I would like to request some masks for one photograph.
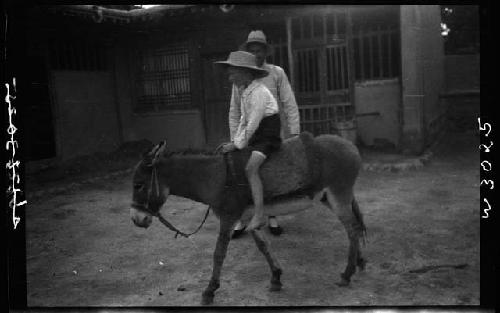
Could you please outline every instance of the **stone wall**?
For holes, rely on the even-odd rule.
[[[394,147],[398,147],[400,139],[400,121],[401,85],[399,79],[389,79],[385,80],[357,82],[355,85],[355,99],[357,119],[357,136],[363,145],[372,146],[376,146],[385,143]]]
[[[107,71],[52,71],[52,76],[55,104],[57,156],[61,161],[78,156],[92,154],[98,152],[110,152],[119,146],[120,142],[118,119],[113,91],[112,73]]]

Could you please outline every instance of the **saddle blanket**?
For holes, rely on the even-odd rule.
[[[284,140],[279,150],[270,155],[261,167],[260,172],[260,176],[262,180],[264,189],[264,197],[267,199],[289,194],[298,191],[310,189],[317,175],[317,163],[313,136],[309,133],[303,131],[300,135]],[[242,149],[225,154],[226,165],[227,169],[227,181],[226,186],[230,187],[239,186],[248,186],[248,181],[245,172],[245,167],[252,152],[247,149]]]

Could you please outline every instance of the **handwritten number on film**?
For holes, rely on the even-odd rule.
[[[490,140],[490,145],[488,146],[484,145],[486,144],[481,144],[479,147],[480,151],[482,147],[483,149],[484,147],[484,152],[490,152],[490,148],[493,146],[493,142],[491,141]]]
[[[15,230],[21,218],[16,215],[16,208],[27,204],[26,200],[19,202],[18,194],[22,194],[22,190],[16,186],[20,183],[20,177],[17,171],[21,162],[15,159],[16,154],[16,150],[18,147],[18,143],[14,136],[18,129],[13,124],[15,114],[16,116],[16,110],[14,106],[14,102],[16,98],[16,81],[13,77],[12,88],[13,94],[11,94],[11,85],[7,83],[5,84],[6,90],[5,102],[8,106],[9,124],[7,131],[10,139],[7,142],[5,147],[7,151],[11,152],[10,158],[6,165],[10,182],[10,185],[7,190],[7,194],[10,199],[9,202],[9,206],[12,210],[12,221]]]
[[[488,137],[491,131],[492,131],[492,127],[490,123],[485,123],[481,124],[480,118],[478,118],[479,128],[480,131],[483,132],[484,137]],[[489,218],[489,212],[492,208],[487,198],[483,198],[483,202],[487,205],[483,207],[481,218]],[[485,172],[491,172],[492,168],[492,164],[489,160],[484,160],[480,163],[481,169]],[[489,186],[489,190],[494,189],[494,181],[491,179],[482,179],[479,186]],[[482,144],[479,146],[479,150],[489,154],[493,145],[493,141],[490,140],[489,145]]]

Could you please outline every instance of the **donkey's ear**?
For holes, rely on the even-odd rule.
[[[159,144],[159,148],[157,152],[158,155],[165,155],[167,150],[167,147],[166,140],[164,140]]]
[[[159,145],[154,145],[142,154],[143,159],[148,162],[152,162],[151,161],[156,154],[159,149]]]
[[[145,158],[150,154],[154,147],[154,145],[152,145],[152,146],[148,148],[141,153],[142,158]]]
[[[166,154],[166,141],[162,141],[157,147],[158,148],[154,150],[152,161],[153,164],[157,163],[160,159],[160,158]]]

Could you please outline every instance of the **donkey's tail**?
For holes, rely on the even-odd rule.
[[[359,206],[355,198],[353,198],[352,203],[352,210],[355,217],[361,228],[361,233],[362,231],[361,237],[363,241],[363,244],[366,244],[367,240],[367,232],[365,224],[363,218],[363,216],[359,208]]]

